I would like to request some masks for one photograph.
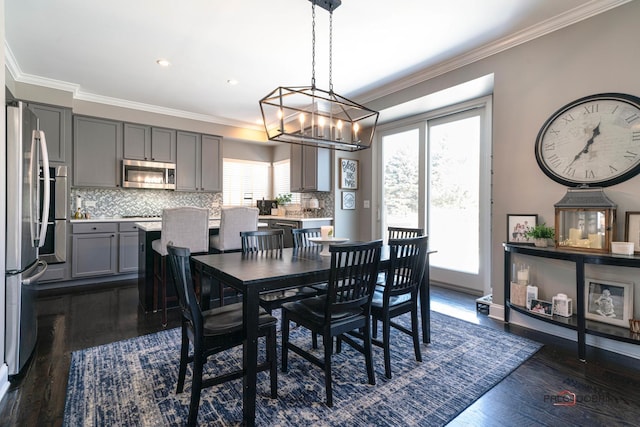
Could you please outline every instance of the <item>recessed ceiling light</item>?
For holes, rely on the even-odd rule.
[[[234,79],[228,79],[227,82],[229,85],[236,85],[238,84],[238,80]]]
[[[159,59],[155,62],[159,65],[163,67],[167,67],[171,64],[170,63],[167,59]]]

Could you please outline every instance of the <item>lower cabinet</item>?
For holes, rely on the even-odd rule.
[[[115,223],[89,223],[72,225],[72,278],[80,278],[131,273],[138,272],[138,228],[132,223]]]
[[[72,229],[72,278],[78,278],[105,275],[112,275],[117,273],[117,223],[92,223],[90,224],[73,224]]]

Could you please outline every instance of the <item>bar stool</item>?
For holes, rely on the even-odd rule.
[[[162,209],[162,223],[161,238],[152,242],[152,248],[154,252],[154,311],[158,310],[158,304],[161,303],[162,317],[162,323],[163,327],[167,325],[167,301],[176,297],[167,297],[168,278],[166,264],[167,244],[188,248],[192,254],[207,254],[209,247],[209,212],[207,208],[187,207]]]
[[[249,207],[229,207],[221,209],[221,216],[218,236],[211,236],[209,240],[209,249],[211,253],[220,253],[233,251],[238,252],[242,250],[242,245],[240,236],[240,232],[247,231],[257,231],[259,208]]]

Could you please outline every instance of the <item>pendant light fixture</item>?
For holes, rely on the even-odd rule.
[[[269,140],[302,145],[321,147],[344,151],[356,151],[369,148],[372,142],[379,113],[335,93],[332,84],[332,21],[333,11],[341,4],[341,0],[309,0],[312,4],[312,71],[311,86],[286,87],[281,85],[259,101],[264,125]],[[317,88],[315,82],[315,10],[316,4],[330,13],[329,42],[329,91]]]

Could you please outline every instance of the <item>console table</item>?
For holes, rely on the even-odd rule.
[[[530,316],[539,320],[571,329],[577,331],[578,356],[581,361],[586,361],[586,334],[603,337],[617,341],[640,345],[640,335],[631,333],[630,329],[585,319],[585,301],[586,297],[584,292],[585,272],[585,264],[592,264],[640,268],[640,255],[595,254],[556,248],[552,247],[542,248],[526,245],[503,243],[505,253],[504,266],[505,323],[509,323],[510,310],[514,310],[525,315]],[[558,316],[547,317],[534,314],[525,308],[510,303],[510,298],[512,262],[511,258],[512,254],[519,254],[542,258],[561,260],[575,263],[576,284],[576,299],[574,307],[575,314],[569,318]]]

